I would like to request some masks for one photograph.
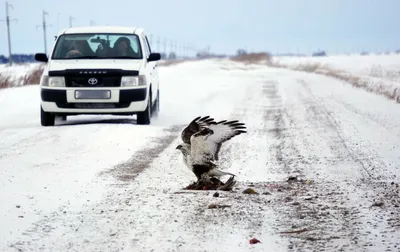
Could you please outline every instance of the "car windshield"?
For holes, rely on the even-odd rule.
[[[52,59],[126,59],[142,59],[142,53],[138,36],[133,34],[95,34],[64,34],[60,36],[56,44],[52,57]]]

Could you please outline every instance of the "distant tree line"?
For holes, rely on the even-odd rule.
[[[12,54],[12,59],[13,63],[28,63],[35,62],[34,54]],[[9,63],[9,58],[3,55],[0,55],[0,64],[5,64]]]

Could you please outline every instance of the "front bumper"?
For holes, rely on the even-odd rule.
[[[75,99],[75,90],[93,90],[93,88],[48,88],[41,88],[42,109],[46,112],[69,114],[132,114],[136,112],[141,112],[145,110],[147,105],[146,95],[147,97],[147,88],[100,88],[96,90],[111,90],[111,99]]]

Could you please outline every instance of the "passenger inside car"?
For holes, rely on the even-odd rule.
[[[133,50],[129,39],[125,37],[121,37],[117,39],[118,40],[114,43],[113,50],[113,55],[116,56],[125,56],[137,58],[141,56]]]

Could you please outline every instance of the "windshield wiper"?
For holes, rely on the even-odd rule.
[[[95,59],[102,58],[104,57],[94,56],[80,56],[71,58],[72,59]]]
[[[114,57],[110,57],[108,58],[117,59],[139,59],[141,58],[130,56],[112,56]]]

